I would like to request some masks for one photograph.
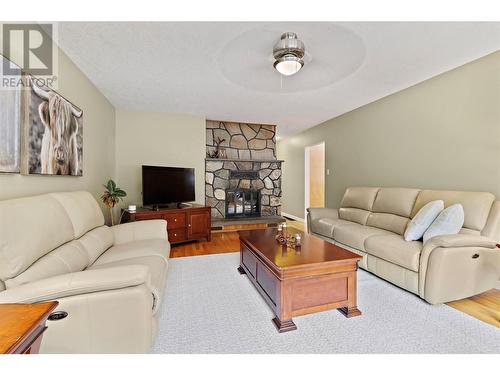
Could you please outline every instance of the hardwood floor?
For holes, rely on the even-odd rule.
[[[447,303],[450,306],[456,309],[474,317],[482,321],[493,325],[500,328],[500,290],[496,289],[491,289],[491,290],[475,296],[460,300]]]
[[[176,245],[172,245],[170,254],[170,258],[201,255],[224,253],[235,252],[239,252],[239,238],[237,232],[226,232],[224,233],[212,233],[211,237],[211,241],[207,242],[206,241],[194,242]]]
[[[496,289],[491,289],[490,291],[468,298],[456,301],[450,302],[447,305],[473,317],[482,321],[500,328],[500,290]],[[212,240],[209,242],[196,242],[172,246],[170,257],[172,258],[179,257],[201,255],[222,253],[239,252],[239,240],[237,232],[226,232],[224,233],[212,233]],[[304,230],[304,223],[296,221],[287,221],[287,225],[300,230]]]

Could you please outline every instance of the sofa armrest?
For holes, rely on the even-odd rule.
[[[338,219],[339,215],[338,213],[338,209],[328,208],[307,208],[307,215],[306,219],[307,223],[307,232],[311,234],[311,224],[312,220],[318,219],[321,218],[327,218]]]
[[[125,288],[145,284],[150,288],[150,275],[147,267],[139,265],[130,265],[92,270],[88,270],[60,275],[28,283],[0,292],[0,303],[34,303],[78,295]]]
[[[114,245],[117,245],[134,241],[150,239],[167,239],[167,222],[164,220],[147,220],[143,221],[132,222],[116,225],[111,227],[114,235]]]
[[[485,291],[494,286],[500,275],[500,251],[495,240],[487,237],[461,234],[445,235],[433,237],[424,244],[420,257],[419,282],[419,295],[431,303],[440,303],[468,297]]]
[[[330,208],[307,208],[308,215],[311,219],[312,220],[320,218],[324,218],[326,217],[334,219],[338,219],[338,209]]]
[[[468,247],[472,246],[477,247],[481,247],[493,249],[497,246],[497,242],[490,238],[482,236],[471,235],[463,234],[455,234],[453,235],[442,235],[434,237],[430,239],[424,244],[424,248],[431,248],[442,247],[446,248],[453,247]]]

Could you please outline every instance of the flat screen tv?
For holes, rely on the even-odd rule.
[[[142,180],[143,206],[153,206],[155,207],[175,203],[179,204],[183,202],[190,202],[195,200],[195,180],[193,168],[164,167],[158,166],[150,166],[142,165]]]

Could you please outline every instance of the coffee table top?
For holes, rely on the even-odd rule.
[[[301,234],[302,238],[300,251],[290,248],[285,247],[278,243],[275,238],[277,231],[274,227],[268,229],[245,231],[239,231],[240,240],[253,250],[265,260],[280,269],[284,269],[321,263],[360,260],[362,257],[348,250],[342,248],[326,241],[293,228],[287,228],[287,235]]]
[[[55,301],[35,304],[0,304],[0,354],[9,353],[14,352],[33,332],[40,324],[44,324],[47,317],[59,304]]]

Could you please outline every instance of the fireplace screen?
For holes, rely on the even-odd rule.
[[[251,217],[260,216],[260,191],[253,189],[244,189],[241,188],[237,189],[226,189],[226,218],[237,217]]]

